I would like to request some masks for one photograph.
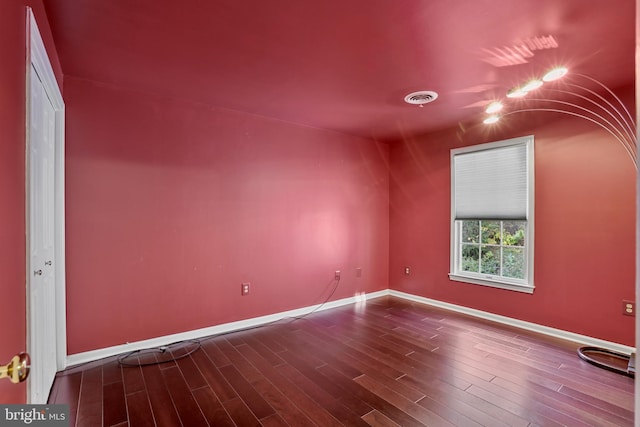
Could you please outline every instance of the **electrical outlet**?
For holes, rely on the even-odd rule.
[[[404,274],[406,275],[410,275],[411,271],[410,267],[406,266],[404,270]]]
[[[250,290],[250,283],[242,283],[241,288],[241,295],[243,295],[244,296],[249,294]]]
[[[356,273],[356,277],[358,278],[362,277],[362,268],[356,268],[355,273]]]
[[[338,280],[339,282],[341,274],[340,270],[336,270],[335,273],[335,280]]]
[[[624,300],[622,301],[623,305],[623,309],[622,314],[625,315],[631,316],[635,316],[635,302],[630,300]]]

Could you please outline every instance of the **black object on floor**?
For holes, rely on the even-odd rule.
[[[579,357],[589,363],[604,369],[624,375],[635,377],[635,352],[629,355],[602,348],[585,346],[587,347],[581,347],[577,350]],[[626,369],[621,367],[626,362],[627,366]],[[604,359],[608,359],[615,362],[612,363],[608,362]]]

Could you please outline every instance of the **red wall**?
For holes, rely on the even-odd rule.
[[[354,137],[207,106],[131,92],[65,76],[65,97],[67,116],[67,291],[69,355],[87,351],[317,304],[329,297],[335,270],[342,270],[342,280],[332,299],[350,297],[359,292],[371,292],[388,288],[388,146]],[[251,282],[250,296],[240,296],[240,283]],[[362,277],[356,277],[356,268],[362,268]]]
[[[18,352],[26,350],[26,293],[25,270],[26,266],[25,211],[25,119],[26,9],[25,4],[33,7],[37,21],[59,81],[61,83],[62,75],[44,11],[40,1],[1,0],[0,5],[0,78],[0,243],[0,319],[2,330],[2,338],[0,342],[0,364],[5,364]],[[0,403],[22,403],[26,401],[26,391],[25,384],[14,385],[3,379],[0,383]]]
[[[550,113],[536,113],[518,123],[512,115],[505,124],[510,128],[489,132],[487,127],[451,130],[413,140],[400,141],[390,145],[390,288],[405,292],[632,346],[634,342],[634,318],[622,315],[622,299],[634,299],[635,249],[635,169],[621,146],[606,132],[586,121]],[[448,280],[450,245],[450,148],[534,134],[535,140],[535,289],[533,295],[452,281]],[[412,266],[411,275],[404,276],[404,266]]]

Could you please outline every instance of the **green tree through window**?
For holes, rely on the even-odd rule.
[[[524,279],[526,274],[525,267],[525,247],[526,221],[498,221],[476,220],[459,221],[461,229],[460,254],[460,271],[517,279]]]

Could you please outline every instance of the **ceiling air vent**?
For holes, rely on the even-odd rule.
[[[404,101],[410,104],[419,105],[427,104],[436,100],[438,96],[437,92],[431,91],[418,91],[409,94],[405,96]]]

